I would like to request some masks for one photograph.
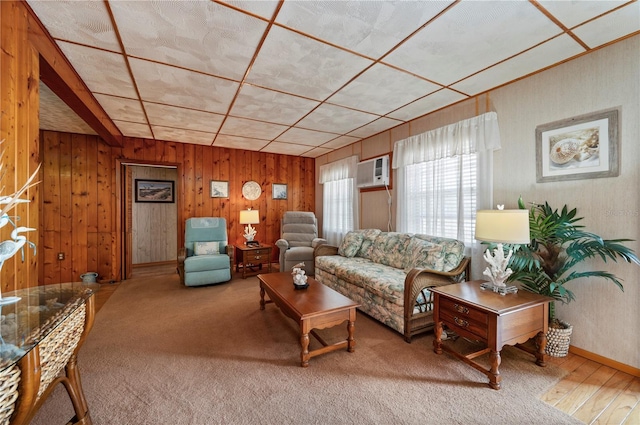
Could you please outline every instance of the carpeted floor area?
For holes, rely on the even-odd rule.
[[[543,369],[535,365],[533,356],[512,347],[503,349],[501,369],[503,388],[498,391],[490,389],[483,374],[447,354],[437,355],[432,352],[433,334],[421,335],[408,345],[400,335],[359,312],[355,332],[356,352],[339,351],[312,358],[308,368],[300,368],[297,325],[272,304],[260,311],[257,278],[235,279],[225,284],[196,288],[182,288],[177,275],[133,279],[124,282],[97,314],[93,330],[79,353],[79,368],[94,425],[154,424],[468,424],[564,424],[581,423],[537,399],[539,395],[564,376],[564,372],[553,364]],[[32,421],[33,425],[65,424],[74,414],[64,388],[60,385]],[[329,342],[334,342],[346,335],[346,325],[318,332]]]

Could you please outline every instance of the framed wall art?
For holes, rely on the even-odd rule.
[[[228,181],[221,181],[211,180],[210,185],[210,196],[213,198],[229,198],[229,185]]]
[[[273,183],[272,186],[272,198],[275,199],[287,199],[287,184],[277,183]]]
[[[618,155],[619,133],[619,109],[615,108],[557,121],[536,127],[536,161],[537,183],[548,182],[609,177],[619,176],[619,159]]]
[[[175,182],[168,180],[153,180],[135,179],[135,202],[166,203],[175,203],[175,190],[174,188]]]

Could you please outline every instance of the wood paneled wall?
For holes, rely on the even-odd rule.
[[[42,222],[41,279],[43,283],[77,280],[81,274],[89,270],[98,272],[101,280],[119,280],[122,258],[122,237],[121,212],[126,206],[122,205],[120,163],[139,163],[163,165],[173,165],[177,167],[176,201],[178,210],[177,237],[178,248],[184,242],[184,219],[196,216],[219,216],[227,219],[230,244],[242,242],[243,226],[238,223],[239,211],[251,207],[260,211],[261,223],[256,225],[258,241],[274,244],[279,236],[281,215],[288,210],[315,211],[315,159],[179,143],[125,138],[125,148],[110,147],[97,136],[87,136],[42,131],[43,185]],[[241,192],[242,184],[253,179],[262,186],[263,193],[257,201],[249,201],[243,198]],[[229,198],[210,198],[210,180],[229,181]],[[286,183],[288,187],[288,200],[272,200],[272,183]],[[59,252],[65,252],[65,260],[56,259]],[[277,261],[277,250],[273,249],[273,261]]]

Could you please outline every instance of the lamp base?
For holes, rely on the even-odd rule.
[[[517,293],[519,289],[515,286],[500,286],[496,285],[491,282],[484,282],[479,286],[484,290],[490,290],[494,292],[498,293],[501,295],[505,295],[511,293]]]

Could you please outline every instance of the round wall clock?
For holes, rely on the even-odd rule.
[[[257,182],[253,181],[247,181],[242,187],[242,193],[245,198],[249,200],[255,200],[259,198],[262,192],[261,186]]]

